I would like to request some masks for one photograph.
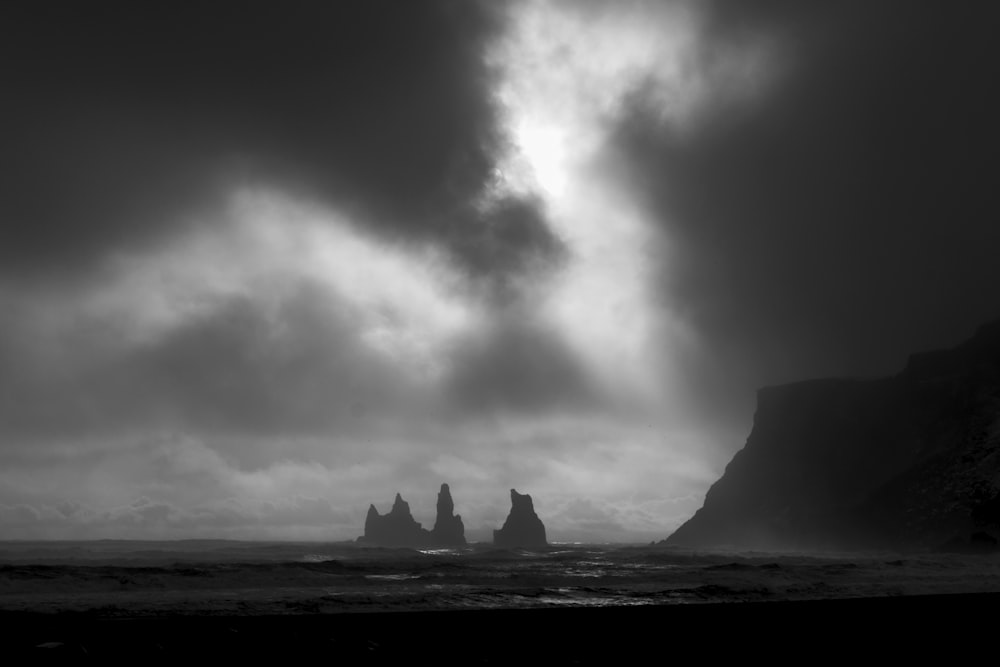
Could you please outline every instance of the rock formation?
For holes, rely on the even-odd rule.
[[[464,534],[464,526],[460,515],[454,515],[454,505],[448,484],[441,485],[437,501],[437,512],[435,524],[431,534],[434,544],[440,546],[464,546],[466,542]]]
[[[425,530],[413,517],[408,503],[397,492],[391,512],[381,516],[374,505],[370,505],[366,519],[364,535],[358,538],[358,542],[379,546],[412,547],[416,548],[456,546],[465,545],[464,526],[460,516],[453,514],[454,506],[448,485],[443,483],[437,501],[437,519],[433,531]]]
[[[420,523],[414,520],[408,503],[397,493],[391,511],[385,515],[380,515],[374,505],[370,505],[365,524],[365,534],[359,541],[381,546],[406,546],[417,547],[428,546],[431,541],[429,532],[421,527]]]
[[[494,531],[494,545],[500,547],[538,547],[547,545],[544,525],[535,513],[531,496],[527,494],[523,495],[511,488],[511,510],[502,528]]]
[[[1000,321],[981,327],[973,338],[954,349],[912,355],[904,371],[893,377],[875,380],[818,380],[760,389],[753,427],[744,448],[734,456],[720,479],[708,490],[703,507],[666,540],[667,544],[700,548],[724,546],[761,549],[868,548],[938,549],[948,544],[973,544],[979,549],[992,546],[1000,531]]]

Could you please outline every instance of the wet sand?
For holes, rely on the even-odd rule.
[[[321,659],[353,664],[400,664],[431,661],[441,664],[513,664],[542,661],[554,664],[690,663],[732,660],[804,664],[822,661],[900,661],[939,657],[951,663],[965,659],[990,660],[995,652],[995,611],[1000,605],[1000,594],[986,593],[826,600],[684,604],[632,607],[512,609],[280,615],[161,616],[136,618],[111,618],[87,612],[47,614],[22,612],[0,612],[4,655],[29,660],[59,657],[120,660],[213,659]]]

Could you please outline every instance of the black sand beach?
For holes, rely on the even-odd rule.
[[[107,618],[88,613],[43,614],[7,613],[0,615],[4,636],[4,655],[27,659],[62,656],[138,660],[181,659],[265,659],[314,658],[349,664],[394,664],[431,661],[446,664],[513,664],[542,661],[557,664],[613,664],[632,661],[662,663],[735,659],[785,663],[810,663],[822,660],[910,660],[937,654],[951,661],[985,657],[995,628],[994,611],[1000,603],[999,594],[959,594],[813,601],[745,602],[632,607],[315,614],[278,616],[166,616],[146,618]]]

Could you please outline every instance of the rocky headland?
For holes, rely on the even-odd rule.
[[[697,548],[730,547],[748,549],[882,548],[981,551],[995,549],[1000,532],[1000,321],[982,326],[970,340],[952,349],[912,355],[903,371],[892,377],[871,380],[823,379],[760,389],[752,430],[745,445],[728,464],[722,477],[709,489],[702,508],[663,542],[667,544]]]

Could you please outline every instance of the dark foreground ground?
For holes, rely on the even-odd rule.
[[[5,664],[20,664],[41,659],[157,661],[164,660],[264,660],[317,659],[334,664],[532,664],[542,661],[553,664],[693,664],[732,660],[787,664],[848,661],[946,660],[948,665],[973,660],[980,665],[994,662],[1000,593],[888,597],[808,601],[742,602],[625,607],[512,609],[315,614],[274,616],[166,616],[125,619],[101,617],[84,612],[53,614],[10,612],[0,614],[5,658],[16,659]]]

